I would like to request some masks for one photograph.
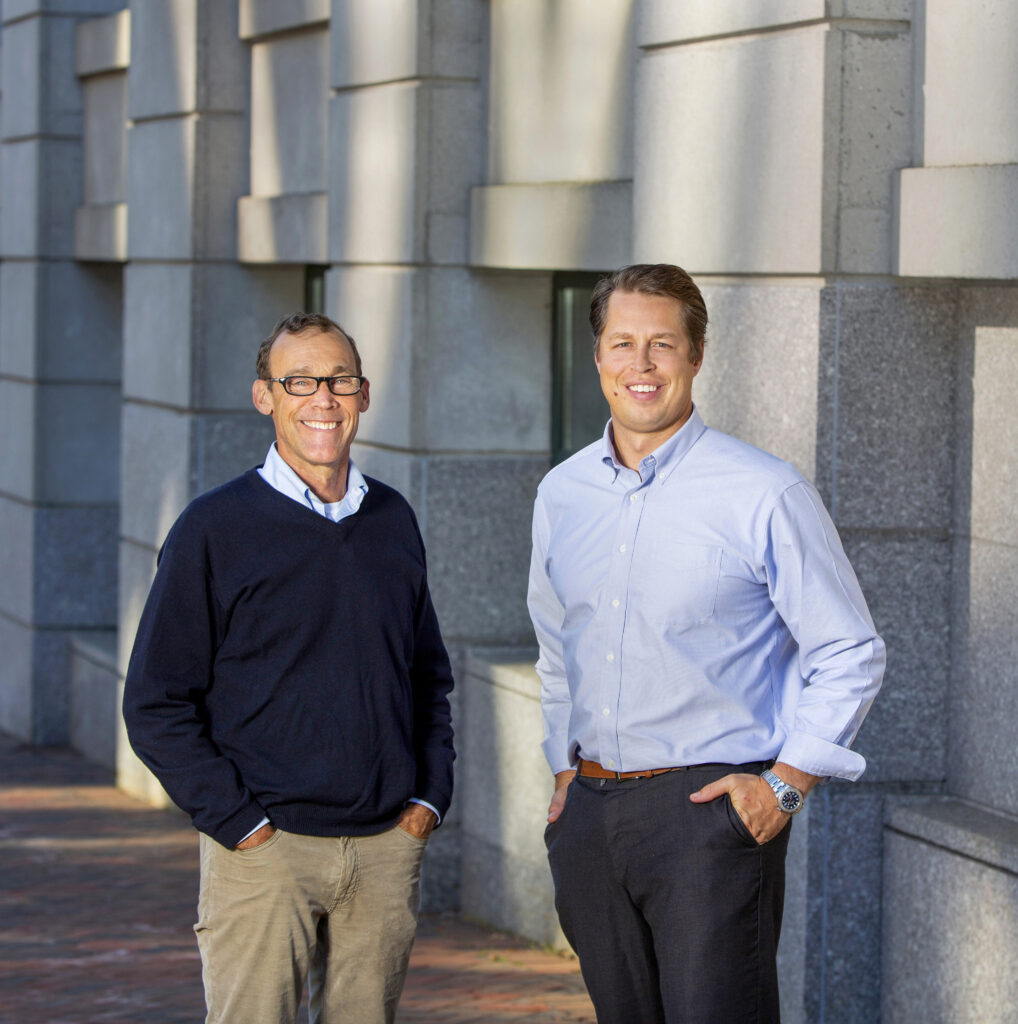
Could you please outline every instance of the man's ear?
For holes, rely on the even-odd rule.
[[[252,389],[252,400],[255,407],[262,414],[271,416],[273,411],[273,405],[271,397],[269,393],[269,383],[261,379],[258,379],[253,382]]]
[[[370,403],[369,386],[369,381],[364,378],[359,395],[361,400],[359,412],[364,413],[368,408]]]

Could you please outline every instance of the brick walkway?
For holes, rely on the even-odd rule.
[[[180,815],[150,809],[112,788],[108,774],[67,751],[28,749],[0,732],[0,1024],[194,1024],[203,1020],[200,966],[191,930],[197,891],[197,846],[193,829]],[[398,1018],[400,1024],[494,1024],[526,1020],[537,1024],[595,1021],[575,962],[531,947],[524,941],[446,917],[428,917],[422,921]]]

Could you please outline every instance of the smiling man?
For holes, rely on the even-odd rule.
[[[132,746],[201,833],[201,883],[197,925],[209,1022],[283,1024],[294,1021],[306,979],[310,988],[310,1021],[393,1022],[416,926],[420,864],[429,834],[449,807],[452,787],[451,671],[429,595],[423,544],[413,513],[399,493],[359,472],[349,455],[361,415],[369,408],[369,387],[354,340],[327,316],[299,312],[281,320],[259,348],[252,397],[257,410],[272,418],[276,436],[263,465],[192,501],[173,527],[161,551],[158,569],[140,624],[125,683],[124,714]]]
[[[866,765],[850,745],[880,685],[885,653],[837,534],[815,490],[792,466],[706,426],[692,402],[693,381],[702,366],[708,315],[700,290],[685,271],[671,265],[634,265],[603,278],[594,290],[590,312],[596,366],[611,415],[602,438],[547,474],[535,503],[529,605],[539,643],[546,756],[556,780],[545,832],[562,928],[576,951],[601,1024],[773,1024],[779,1020],[776,961],[790,820],[820,778],[857,779]]]

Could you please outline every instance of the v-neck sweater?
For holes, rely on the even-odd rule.
[[[191,502],[174,525],[161,550],[157,573],[140,622],[125,684],[124,715],[133,748],[199,830],[231,848],[265,816],[285,831],[322,836],[374,834],[390,826],[410,796],[429,802],[444,816],[451,798],[453,749],[448,694],[454,683],[428,589],[424,546],[413,512],[399,492],[372,478],[359,512],[337,524],[277,492],[254,469]]]

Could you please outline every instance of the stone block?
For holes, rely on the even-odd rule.
[[[246,130],[241,118],[230,114],[137,123],[132,127],[127,160],[127,195],[130,212],[128,227],[128,246],[131,259],[230,259],[235,256],[237,235],[236,202],[246,186]]]
[[[499,644],[532,644],[533,633],[525,603],[531,542],[530,533],[533,497],[548,465],[546,457],[429,457],[424,467],[425,500],[421,526],[428,549],[429,578],[434,602],[447,642]]]
[[[118,674],[122,681],[128,667],[137,629],[157,567],[157,548],[121,538],[118,563],[118,603],[119,619],[117,633],[116,662]],[[118,697],[118,709],[122,703],[122,693]]]
[[[313,26],[328,23],[330,16],[330,0],[293,0],[286,4],[279,4],[277,0],[240,0],[239,11],[239,35],[241,39],[248,40],[288,30]]]
[[[810,480],[814,475],[816,456],[819,307],[819,282],[807,280],[796,284],[704,284],[702,288],[710,319],[703,367],[694,384],[694,398],[707,423],[791,462]]]
[[[0,226],[0,241],[5,257],[72,257],[74,242],[74,211],[82,198],[82,157],[80,141],[72,138],[42,138],[5,143],[0,150],[0,204],[5,211]]]
[[[625,265],[630,262],[632,247],[632,187],[630,182],[609,183],[564,183],[489,186],[471,189],[470,234],[470,263],[475,266],[532,269],[595,270]]]
[[[948,777],[952,793],[1018,816],[1018,752],[1015,747],[1013,723],[1018,712],[1018,636],[1014,626],[1014,610],[1018,595],[1018,547],[974,539],[958,542],[954,571],[956,593],[952,619],[955,655],[952,661],[952,691]]]
[[[0,647],[4,652],[4,657],[0,661],[0,729],[28,742],[32,740],[33,682],[32,664],[33,660],[33,630],[23,622],[11,618],[6,614],[0,611]]]
[[[72,261],[4,261],[0,266],[0,370],[25,378],[113,383],[119,381],[121,369],[121,274],[119,268],[81,265]]]
[[[460,783],[463,843],[461,908],[464,914],[542,942],[566,948],[554,911],[553,889],[542,838],[553,780],[540,751],[542,732],[538,679],[532,665],[537,652],[516,652],[512,662],[490,661],[497,653],[468,657],[461,689],[462,727]]]
[[[197,418],[193,429],[195,494],[203,493],[264,462],[265,455],[274,438],[271,420],[252,410],[243,414],[205,414]]]
[[[411,505],[419,521],[425,512],[422,483],[425,475],[424,461],[419,455],[397,451],[387,448],[356,442],[352,450],[352,456],[358,467],[366,475],[378,479],[399,491]]]
[[[640,46],[657,46],[700,38],[795,26],[800,23],[828,18],[853,18],[906,20],[912,16],[911,0],[835,0],[829,3],[819,0],[748,0],[738,4],[719,4],[711,0],[693,0],[678,6],[670,0],[651,0],[640,5],[637,26],[637,41]]]
[[[1018,520],[1015,515],[1015,496],[1018,492],[1018,414],[1015,409],[1014,396],[1018,387],[1018,319],[1012,321],[1016,326],[978,325],[974,331],[974,359],[972,383],[970,532],[974,537],[1018,548]]]
[[[40,508],[36,511],[33,604],[32,623],[46,627],[82,628],[111,626],[116,622],[118,521],[119,511],[117,504],[105,506]]]
[[[840,528],[857,527],[947,530],[952,518],[950,483],[953,473],[952,420],[958,380],[954,361],[956,301],[955,291],[922,287],[893,287],[872,283],[838,283],[821,291],[821,328],[817,481]]]
[[[37,459],[35,488],[37,499],[42,502],[103,504],[117,500],[119,494],[118,447],[121,396],[119,384],[81,383],[42,384],[37,390],[37,411],[35,423]]]
[[[430,836],[421,871],[421,910],[427,913],[458,913],[460,905],[460,884],[461,874],[460,861],[461,839],[460,826],[454,822],[444,821],[439,829]]]
[[[1018,207],[1018,163],[997,166],[967,166],[910,168],[900,171],[899,194],[897,273],[903,276],[975,279],[1012,279],[1018,275],[1018,237],[1014,212]]]
[[[489,77],[489,126],[488,180],[490,184],[617,181],[633,177],[633,66],[636,52],[633,43],[634,4],[629,0],[600,0],[595,18],[586,0],[563,0],[551,6],[539,0],[499,0],[491,5],[491,49]]]
[[[4,59],[0,73],[0,82],[4,99],[3,120],[3,136],[5,140],[35,136],[42,131],[43,80],[45,71],[42,61],[44,25],[42,19],[32,18],[4,26]]]
[[[890,31],[875,30],[869,22],[864,29],[840,31],[841,101],[838,154],[838,193],[827,200],[838,205],[838,269],[847,273],[889,274],[892,268],[896,193],[895,172],[912,164],[912,42],[907,21]]]
[[[1013,819],[999,818],[976,807],[954,802],[893,810],[888,819],[885,844],[883,934],[883,993],[880,1019],[888,1024],[906,1024],[916,1020],[945,1021],[960,1024],[1002,1024],[1012,1020],[1018,1000],[1018,957],[1012,937],[1018,912],[1018,827]]]
[[[825,194],[825,152],[838,122],[826,84],[838,61],[837,47],[829,45],[830,34],[823,25],[773,33],[715,40],[647,54],[638,64],[635,105],[634,256],[636,260],[677,262],[693,273],[817,273],[831,258],[832,196]],[[681,103],[683,117],[675,117],[676,102]]]
[[[122,478],[121,536],[126,539],[156,550],[182,509],[195,494],[191,461],[191,433],[193,418],[181,413],[128,400],[123,406],[122,427]]]
[[[32,505],[0,495],[0,616],[6,616],[26,626],[32,624],[35,587],[34,567],[36,511]]]
[[[942,781],[948,771],[948,718],[944,710],[952,691],[950,639],[956,621],[951,613],[951,546],[946,534],[941,539],[855,530],[843,534],[844,545],[866,596],[876,627],[888,647],[888,665],[882,686],[853,746],[867,761],[866,782],[905,780]]]
[[[17,444],[7,443],[0,446],[0,493],[27,501],[36,500],[35,486],[36,454],[42,447],[41,440],[37,438],[35,427],[37,388],[26,382],[0,378],[0,437],[20,439]]]
[[[328,198],[325,192],[295,195],[269,196],[242,196],[238,203],[238,260],[248,263],[262,263],[325,264],[328,259]]]
[[[100,205],[79,206],[75,211],[74,229],[75,233],[74,253],[77,260],[124,263],[127,258],[127,202]]]
[[[193,343],[192,338],[192,295],[194,268],[185,265],[136,263],[126,266],[124,281],[124,319],[123,388],[125,397],[184,407],[191,401]]]
[[[880,1021],[882,826],[885,795],[866,786],[834,783],[810,794],[808,927],[810,937],[806,952],[805,1021]]]
[[[116,640],[114,630],[103,630],[74,636],[71,642],[70,665],[70,744],[89,760],[113,769],[116,761],[117,720],[121,714],[117,701],[118,679],[115,654]]]
[[[3,20],[5,24],[34,15],[63,15],[68,14],[82,16],[82,0],[6,0],[3,4]],[[100,15],[120,8],[125,0],[88,0],[86,16]]]
[[[548,275],[487,275],[458,270],[434,270],[427,278],[427,307],[428,339],[425,351],[416,355],[420,384],[416,384],[419,399],[424,403],[423,438],[428,449],[485,450],[547,452],[549,442],[551,397],[548,364],[550,354],[551,298]]]
[[[237,36],[238,14],[237,0],[140,0],[131,4],[130,47],[132,73],[129,97],[129,116],[135,120],[201,111],[243,111],[248,87],[247,51]]]
[[[84,103],[84,197],[86,204],[102,205],[122,202],[126,196],[126,112],[127,76],[122,71],[90,77],[83,83]]]
[[[1010,113],[1018,87],[1018,72],[1014,60],[1013,41],[1018,30],[1018,10],[1007,0],[983,0],[976,17],[971,10],[945,0],[926,0],[924,18],[924,114],[923,163],[929,166],[1018,164],[1018,127]]]
[[[115,71],[126,71],[130,63],[130,9],[125,9],[104,17],[94,18],[80,22],[76,28],[75,72],[80,78]]]
[[[326,184],[329,92],[328,79],[329,35],[325,29],[295,32],[251,46],[251,113],[250,190],[253,197],[325,192]]]

